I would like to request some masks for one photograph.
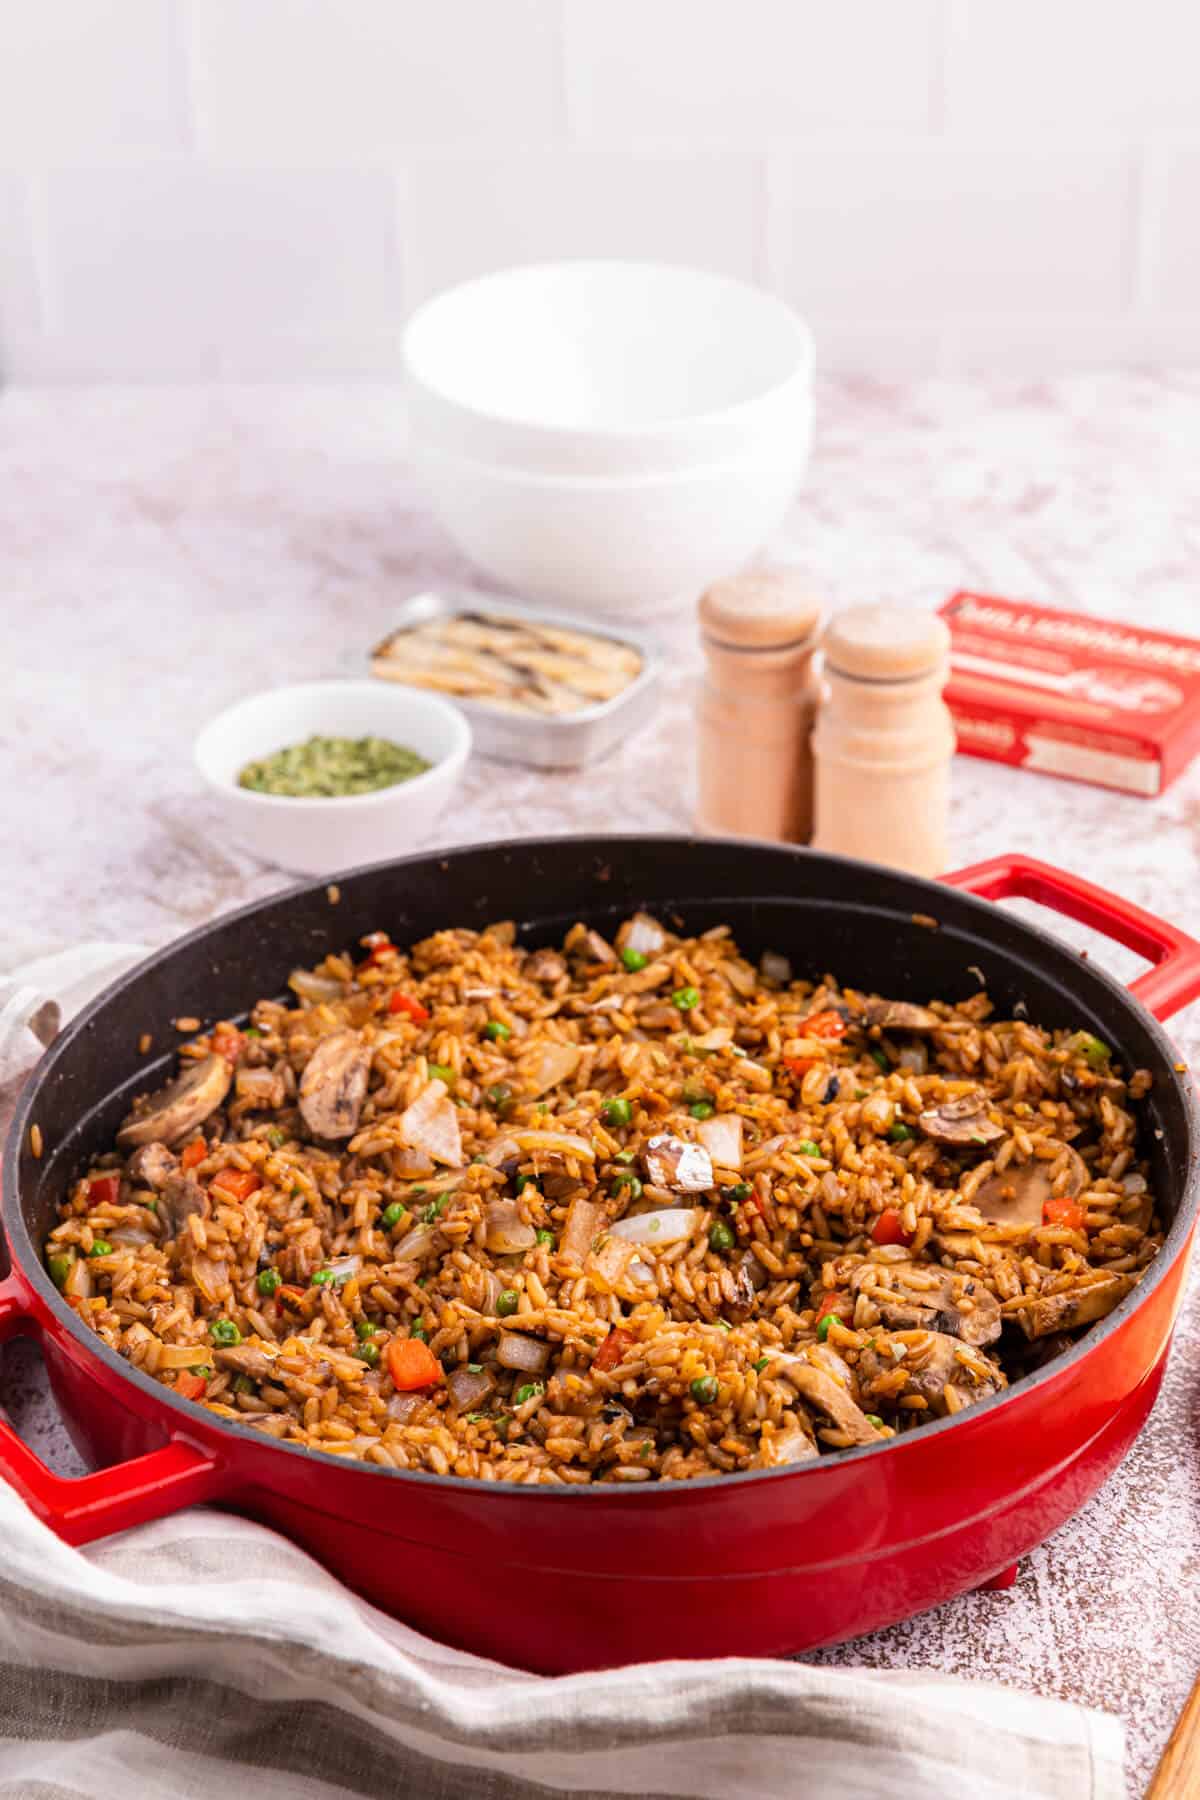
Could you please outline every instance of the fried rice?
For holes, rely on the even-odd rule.
[[[260,999],[242,1028],[225,1021],[181,1046],[181,1078],[137,1103],[111,1151],[74,1184],[45,1246],[50,1273],[90,1328],[136,1367],[216,1414],[292,1443],[382,1466],[522,1483],[656,1482],[778,1466],[889,1439],[990,1397],[1059,1351],[1124,1298],[1163,1242],[1131,1109],[1151,1083],[1086,1031],[1047,1031],[1021,1018],[996,1019],[985,992],[961,1004],[892,1002],[835,982],[796,980],[782,955],[747,961],[723,926],[691,939],[640,913],[609,939],[579,923],[559,949],[520,947],[512,924],[440,932],[404,951],[381,933],[290,978],[291,1000]]]

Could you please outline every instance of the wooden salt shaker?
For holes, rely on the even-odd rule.
[[[780,570],[745,573],[713,584],[699,602],[699,616],[707,666],[699,710],[698,824],[707,831],[806,843],[812,827],[812,766],[810,735],[819,693],[813,662],[822,610],[793,573]]]
[[[941,697],[948,673],[949,635],[945,622],[935,615],[898,606],[874,605],[851,608],[832,619],[824,638],[826,697],[814,734],[815,780],[815,848],[874,861],[924,876],[934,876],[946,868],[950,762],[956,743],[951,717]]]

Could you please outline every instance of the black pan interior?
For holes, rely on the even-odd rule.
[[[275,896],[205,927],[149,960],[111,989],[67,1030],[42,1062],[17,1112],[4,1160],[4,1215],[17,1256],[27,1269],[39,1269],[41,1242],[66,1187],[89,1157],[106,1147],[135,1094],[164,1080],[173,1065],[176,1017],[240,1017],[259,996],[284,992],[288,972],[382,927],[402,946],[440,928],[514,918],[526,943],[554,942],[580,917],[603,931],[641,905],[690,934],[727,923],[747,954],[773,948],[789,955],[798,975],[834,974],[851,985],[917,1001],[966,999],[984,981],[1002,1014],[1022,1006],[1034,1023],[1089,1029],[1118,1049],[1123,1062],[1153,1069],[1155,1084],[1141,1111],[1158,1193],[1181,1236],[1180,1213],[1196,1153],[1191,1079],[1180,1079],[1168,1037],[1121,986],[1050,936],[994,906],[947,888],[850,860],[781,847],[708,839],[629,836],[544,839],[472,847],[375,866]],[[46,1148],[40,1160],[30,1150],[30,1127],[37,1122]],[[143,1032],[154,1039],[149,1055],[137,1050]],[[58,1299],[44,1274],[38,1275],[47,1297]]]

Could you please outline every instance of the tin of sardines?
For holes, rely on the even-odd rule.
[[[477,749],[498,759],[546,768],[583,766],[602,756],[649,718],[659,678],[660,658],[651,640],[629,630],[462,587],[420,591],[401,605],[396,626],[371,653],[371,671],[377,677],[436,691],[455,701],[469,717]]]

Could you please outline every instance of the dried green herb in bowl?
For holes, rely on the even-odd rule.
[[[279,796],[305,798],[337,798],[364,794],[400,784],[430,769],[431,763],[410,748],[376,736],[354,738],[314,735],[303,742],[286,747],[245,765],[238,774],[238,786],[257,792]]]

